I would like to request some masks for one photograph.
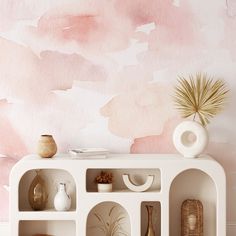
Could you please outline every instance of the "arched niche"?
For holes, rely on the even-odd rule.
[[[119,204],[115,202],[102,202],[92,208],[88,216],[87,221],[86,236],[107,236],[116,235],[129,236],[131,235],[131,231],[130,220],[128,213],[124,207]]]
[[[169,211],[170,217],[170,236],[176,236],[181,235],[181,206],[184,200],[189,199],[196,199],[201,201],[203,205],[203,221],[204,235],[211,236],[216,236],[216,208],[217,196],[215,183],[209,175],[202,171],[197,169],[190,169],[182,172],[176,176],[171,185],[170,192],[170,207]]]
[[[71,208],[70,210],[72,211],[76,209],[76,186],[75,181],[73,177],[67,170],[61,169],[42,169],[38,172],[43,180],[44,180],[45,184],[48,194],[48,198],[46,208],[45,210],[50,211],[54,211],[54,198],[58,190],[58,187],[59,183],[65,183],[66,185],[67,192],[71,197],[72,202],[71,203]],[[32,182],[36,175],[36,171],[38,171],[38,169],[31,169],[23,174],[20,180],[19,185],[19,210],[22,211],[32,211],[32,207],[31,209],[28,199],[28,193],[30,186],[31,182]]]

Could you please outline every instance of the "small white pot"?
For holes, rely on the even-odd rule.
[[[105,184],[107,183],[98,183],[97,186],[98,192],[112,192],[112,183],[108,184],[110,183]]]
[[[193,121],[183,121],[175,128],[173,136],[173,142],[176,149],[185,157],[190,158],[194,158],[196,157],[203,152],[206,147],[208,143],[208,135],[207,131],[200,123]],[[190,136],[194,137],[194,140],[189,139]]]

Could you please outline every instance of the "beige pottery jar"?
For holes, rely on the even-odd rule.
[[[41,135],[41,136],[38,142],[38,149],[37,147],[38,153],[39,155],[44,158],[50,158],[54,156],[56,154],[57,150],[57,146],[54,140],[52,135]]]

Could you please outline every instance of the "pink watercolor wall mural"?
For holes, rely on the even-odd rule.
[[[228,188],[228,208],[227,219],[229,223],[236,223],[236,205],[234,204],[236,196],[236,150],[234,142],[236,135],[235,117],[236,89],[236,0],[129,0],[125,1],[119,0],[0,0],[0,155],[0,221],[8,221],[8,195],[7,188],[10,169],[25,154],[34,152],[39,135],[43,133],[53,133],[61,152],[76,146],[86,147],[96,146],[105,147],[114,152],[149,153],[168,153],[175,152],[171,139],[173,129],[180,120],[173,107],[171,97],[173,87],[176,82],[177,75],[185,75],[201,71],[225,79],[232,92],[225,112],[216,118],[209,127],[210,143],[208,151],[226,168]]]

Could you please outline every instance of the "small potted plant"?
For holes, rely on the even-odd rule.
[[[112,192],[112,187],[113,177],[112,173],[103,171],[101,171],[99,175],[95,178],[95,183],[97,183],[98,192]]]

